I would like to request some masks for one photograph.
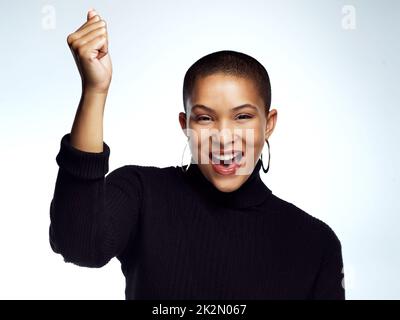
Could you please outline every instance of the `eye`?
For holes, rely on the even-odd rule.
[[[240,115],[236,118],[240,120],[245,119],[250,119],[253,117],[250,115],[246,114],[242,114]],[[241,119],[239,118],[242,117]]]
[[[199,116],[195,119],[198,121],[210,121],[211,119],[210,117],[206,116]]]

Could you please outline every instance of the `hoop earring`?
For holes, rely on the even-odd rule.
[[[187,172],[192,162],[193,161],[190,161],[187,167],[185,168],[187,169],[183,169],[183,160],[186,149],[187,146],[189,141],[190,137],[189,137],[186,142],[185,145],[182,156],[181,161],[181,168],[182,172],[185,172],[183,173]]]
[[[261,152],[261,160],[263,172],[266,173],[269,171],[270,161],[270,146],[268,140],[266,140],[266,141],[268,148],[268,162],[267,169],[264,168],[263,159],[263,155]]]

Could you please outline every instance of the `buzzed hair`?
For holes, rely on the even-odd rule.
[[[222,50],[205,55],[194,63],[187,71],[184,77],[183,88],[183,101],[185,113],[187,110],[186,101],[190,97],[194,88],[196,80],[199,78],[217,73],[222,73],[246,78],[253,81],[264,103],[266,109],[266,113],[268,113],[271,105],[271,87],[268,73],[264,66],[254,58],[246,54],[240,52],[229,50]]]

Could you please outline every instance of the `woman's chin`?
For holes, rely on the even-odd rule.
[[[231,183],[227,183],[216,181],[214,182],[213,183],[214,187],[220,191],[223,192],[227,193],[232,192],[238,189],[241,185],[240,183],[236,185],[235,183],[234,185]]]
[[[207,170],[209,173],[209,178],[210,182],[214,185],[215,188],[222,192],[231,192],[237,190],[243,184],[246,179],[246,176],[237,174],[226,174],[228,175],[218,173],[213,169],[211,164],[209,164]]]

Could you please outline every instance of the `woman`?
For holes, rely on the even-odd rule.
[[[264,67],[252,57],[235,51],[219,51],[203,57],[190,67],[184,78],[183,94],[185,111],[179,114],[180,124],[187,138],[192,157],[189,165],[161,168],[149,166],[129,165],[118,168],[107,175],[110,148],[103,140],[103,112],[112,74],[112,67],[107,45],[106,24],[93,9],[88,14],[86,22],[67,39],[82,78],[82,95],[71,132],[62,137],[60,150],[56,158],[59,168],[54,194],[50,208],[50,243],[53,251],[62,255],[65,261],[81,266],[100,268],[115,256],[119,260],[126,280],[125,299],[344,299],[342,252],[340,240],[328,225],[291,204],[275,196],[260,178],[259,170],[269,171],[269,158],[262,160],[262,151],[274,129],[278,111],[270,110],[271,90],[268,75]]]

